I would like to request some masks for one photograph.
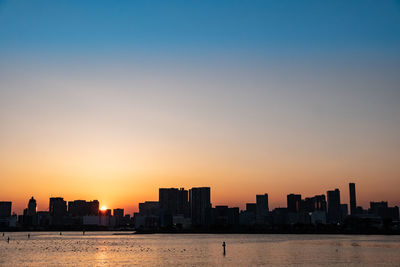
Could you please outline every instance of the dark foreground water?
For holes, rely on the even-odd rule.
[[[5,233],[4,237],[0,236],[0,266],[130,266],[134,265],[143,266],[258,266],[262,265],[277,266],[400,266],[400,236],[350,236],[328,235],[220,235],[204,234],[199,235],[191,234],[115,235],[110,232],[88,232],[83,236],[81,232],[64,232],[62,236],[53,232],[32,232],[29,240],[27,237],[28,233]],[[227,244],[225,257],[221,245],[224,240]],[[6,239],[9,235],[11,239],[9,244]]]

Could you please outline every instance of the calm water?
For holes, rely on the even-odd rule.
[[[133,265],[146,266],[255,266],[262,265],[287,266],[291,265],[300,266],[400,266],[400,236],[352,236],[280,235],[171,235],[167,234],[145,235],[114,235],[109,232],[87,232],[84,237],[81,232],[64,232],[61,237],[58,233],[40,232],[33,232],[30,239],[26,238],[28,233],[5,233],[4,237],[0,236],[0,266],[129,266]],[[222,241],[226,241],[227,247],[226,256],[222,252]],[[11,239],[10,243],[5,242],[8,235]]]

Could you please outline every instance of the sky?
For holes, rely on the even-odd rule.
[[[0,201],[13,201],[13,211],[20,213],[33,195],[37,200],[39,211],[48,209],[49,196],[62,196],[68,201],[77,199],[98,200],[109,208],[123,208],[130,213],[137,210],[139,202],[158,199],[158,187],[211,186],[212,205],[225,204],[244,208],[246,202],[255,202],[255,195],[269,193],[270,208],[286,206],[286,194],[300,193],[305,197],[340,188],[342,202],[348,203],[348,182],[355,182],[359,204],[367,208],[370,201],[388,200],[390,205],[400,205],[400,1],[222,1],[0,1]]]

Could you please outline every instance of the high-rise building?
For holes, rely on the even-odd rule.
[[[35,216],[37,211],[37,205],[36,201],[32,196],[28,203],[27,214],[29,216]]]
[[[354,183],[349,183],[349,187],[350,201],[350,213],[351,215],[355,215],[357,212],[356,196],[356,192],[355,185]]]
[[[298,212],[300,211],[301,199],[301,195],[299,194],[290,194],[288,195],[287,196],[287,207],[289,212]]]
[[[211,210],[210,191],[210,187],[196,187],[198,188],[193,188],[189,190],[189,200],[191,213],[192,223],[193,226],[205,225],[208,223],[210,210]]]
[[[188,191],[183,188],[177,189],[179,188],[159,188],[159,207],[161,212],[172,215],[180,214],[185,215],[189,215]]]
[[[67,204],[65,200],[64,202],[64,199],[60,197],[51,197],[49,203],[49,213],[52,219],[52,224],[55,225],[59,225],[63,224],[63,218],[67,213]]]
[[[146,201],[143,203],[139,203],[139,214],[145,216],[159,216],[159,203],[156,201]]]
[[[11,216],[12,204],[12,202],[6,201],[0,201],[0,218],[7,218]]]
[[[370,209],[367,211],[371,214],[373,214],[380,217],[384,220],[388,220],[389,219],[393,221],[398,221],[399,219],[399,207],[395,206],[393,207],[389,207],[387,201],[383,201],[379,202],[370,202]]]
[[[188,191],[183,188],[177,189],[179,188],[159,188],[159,202],[160,216],[161,226],[171,225],[173,221],[173,216],[180,214],[185,217],[189,217],[189,208],[188,195]]]
[[[262,224],[266,222],[266,217],[268,216],[269,212],[268,194],[263,194],[265,195],[256,195],[256,220],[258,224]]]
[[[68,201],[68,214],[71,216],[85,216],[94,215],[92,216],[98,215],[99,211],[99,201],[97,200],[90,201],[80,200],[76,200],[72,201]]]
[[[341,218],[342,210],[340,202],[340,193],[339,189],[334,189],[336,190],[327,191],[328,209],[327,219],[328,223],[339,223],[341,222]]]
[[[256,201],[257,209],[257,213],[263,215],[268,215],[269,209],[268,194],[263,194],[265,195],[256,195]]]
[[[115,216],[121,219],[124,217],[124,209],[120,208],[116,208],[118,209],[114,209],[113,212],[113,216]]]
[[[306,197],[303,203],[303,210],[307,212],[322,211],[326,211],[326,202],[325,195],[317,195],[313,197]]]
[[[327,205],[325,195],[317,195],[315,196],[314,197],[314,201],[315,207],[314,205],[314,210],[319,211],[325,211],[326,213]]]
[[[138,213],[134,213],[134,224],[136,228],[142,228],[140,227],[149,228],[157,228],[159,225],[160,220],[159,216],[160,214],[159,209],[159,205],[158,201],[146,201],[143,203],[139,203],[139,211]]]
[[[211,216],[212,220],[211,224],[223,226],[231,226],[238,225],[239,223],[239,208],[236,207],[230,208],[227,206],[223,206],[221,205],[211,209]]]

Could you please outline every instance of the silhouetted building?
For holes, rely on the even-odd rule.
[[[398,221],[399,219],[399,209],[397,206],[393,207],[388,207],[388,202],[384,201],[380,201],[382,202],[370,202],[370,206],[369,213],[380,217],[381,219],[386,220]]]
[[[356,214],[363,214],[368,212],[361,207],[362,206],[357,206],[355,213]]]
[[[288,195],[287,196],[287,208],[289,212],[298,212],[300,211],[301,199],[301,195],[299,194],[290,194]]]
[[[192,221],[192,225],[196,226],[207,225],[209,219],[211,206],[210,195],[210,187],[196,187],[198,188],[193,188],[189,190],[189,198],[191,214]]]
[[[273,224],[278,225],[283,225],[288,223],[288,209],[286,208],[275,208],[272,212],[272,220]]]
[[[7,218],[11,216],[12,206],[12,202],[6,201],[0,201],[0,218]]]
[[[139,213],[140,215],[149,216],[159,216],[159,202],[155,201],[146,201],[143,203],[139,203]]]
[[[246,210],[244,211],[240,211],[239,217],[239,221],[240,225],[254,225],[256,222],[256,218],[254,213],[252,212],[247,212]]]
[[[314,210],[316,211],[311,212],[310,219],[312,224],[316,225],[319,224],[326,224],[326,211],[318,210]]]
[[[240,225],[239,224],[239,208],[230,208],[227,206],[216,206],[216,207],[212,209],[211,215],[212,219],[212,223],[211,224],[219,226],[223,226],[227,227]]]
[[[36,200],[32,197],[31,197],[28,202],[27,208],[25,209],[24,210],[22,220],[21,222],[23,226],[27,226],[31,227],[32,226],[36,226],[37,224],[36,210],[37,208]]]
[[[341,218],[342,210],[340,202],[340,193],[339,189],[336,189],[331,191],[327,191],[328,208],[327,219],[328,223],[332,223],[334,224],[339,223],[341,222]]]
[[[99,211],[99,215],[104,216],[112,216],[112,212],[111,209],[107,209],[105,210],[101,210]]]
[[[265,195],[256,195],[256,209],[257,207],[256,214],[256,222],[259,224],[264,224],[269,213],[269,207],[268,198],[268,194],[263,194]]]
[[[118,209],[113,209],[113,216],[115,221],[115,225],[117,226],[126,225],[127,223],[128,222],[124,220],[124,209],[120,208],[116,208]]]
[[[325,195],[316,195],[316,196],[308,198],[304,198],[306,199],[302,202],[302,210],[307,211],[305,212],[324,211],[325,213],[326,209],[326,202]]]
[[[327,208],[327,204],[326,200],[325,195],[318,195],[314,196],[314,205],[315,203],[314,210],[317,211],[322,211],[326,212]]]
[[[80,200],[75,200],[73,201],[69,201],[68,204],[68,214],[71,216],[95,216],[99,214],[99,201],[97,200],[90,201]]]
[[[348,205],[346,204],[341,204],[341,221],[343,221],[348,215]]]
[[[119,218],[123,218],[124,216],[124,209],[120,208],[116,208],[118,209],[114,209],[113,212],[113,216],[115,216]]]
[[[134,213],[134,219],[133,217],[135,228],[140,229],[140,228],[151,229],[157,228],[159,224],[159,203],[156,201],[147,201],[143,203],[139,203],[139,213]]]
[[[49,212],[47,211],[38,211],[37,214],[37,222],[39,226],[44,227],[49,226],[51,222],[51,218]]]
[[[160,212],[161,226],[167,226],[173,224],[173,216],[180,214],[186,216],[184,217],[189,217],[189,208],[188,195],[188,191],[183,188],[179,189],[175,188],[159,188],[159,206]]]
[[[387,209],[388,207],[388,202],[386,201],[383,201],[379,202],[370,202],[370,213],[372,213],[378,215],[379,215],[379,211],[382,210]]]
[[[32,196],[28,203],[27,214],[29,216],[35,216],[36,214],[37,209],[37,205],[36,201]]]
[[[355,215],[357,212],[356,196],[356,192],[355,185],[354,183],[349,183],[349,187],[350,203],[350,213],[351,215]]]
[[[11,212],[12,202],[4,201],[0,201],[0,228],[6,228],[10,227],[10,223],[11,219],[15,220],[13,227],[15,227],[16,223],[16,219],[15,215],[13,218],[11,216]]]
[[[49,213],[51,217],[51,224],[56,225],[62,225],[64,216],[67,214],[67,204],[65,200],[64,202],[64,199],[60,197],[51,197],[49,203]]]
[[[256,216],[257,210],[257,204],[255,203],[246,203],[246,211],[249,212],[253,213],[254,215],[255,216]]]

